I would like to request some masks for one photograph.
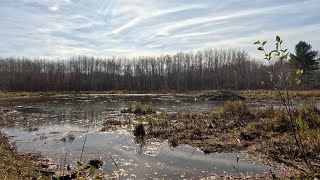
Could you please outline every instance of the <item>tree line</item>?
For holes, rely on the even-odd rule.
[[[54,60],[22,58],[16,57],[0,58],[0,90],[5,91],[97,91],[123,90],[150,91],[174,90],[179,91],[195,90],[218,89],[267,89],[272,88],[272,85],[264,82],[269,82],[270,76],[269,71],[273,68],[277,68],[277,65],[267,65],[263,63],[252,59],[247,52],[235,49],[222,50],[214,49],[207,49],[192,53],[194,52],[184,53],[181,52],[174,55],[162,55],[158,57],[112,58],[97,58],[85,56],[81,56],[73,57],[67,60]],[[313,81],[307,88],[315,88],[319,87],[320,81]],[[292,67],[285,63],[286,68],[291,71]]]

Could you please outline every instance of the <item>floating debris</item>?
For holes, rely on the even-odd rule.
[[[94,160],[90,160],[88,164],[96,168],[99,168],[103,166],[103,161],[102,161],[98,159],[92,159]]]
[[[68,133],[65,137],[61,138],[60,141],[65,142],[71,142],[75,139],[75,135],[70,133]]]

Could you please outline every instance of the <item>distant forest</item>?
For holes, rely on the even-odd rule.
[[[271,89],[270,76],[269,72],[282,66],[288,74],[294,74],[294,70],[287,62],[270,65],[251,59],[247,52],[234,49],[223,50],[207,49],[193,53],[178,53],[174,55],[164,55],[157,57],[115,58],[104,59],[85,56],[79,56],[71,58],[68,60],[55,60],[20,58],[0,58],[0,90],[5,91],[87,91],[91,90],[96,91],[123,90],[150,91],[176,90],[177,91],[219,89]],[[320,88],[320,73],[318,70],[303,88]],[[292,88],[301,88],[293,84]],[[273,82],[277,79],[273,77]]]

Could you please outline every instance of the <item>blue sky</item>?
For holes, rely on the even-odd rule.
[[[188,52],[206,48],[235,48],[248,51],[251,56],[258,57],[262,55],[252,43],[259,39],[273,42],[276,35],[280,35],[284,41],[284,46],[293,52],[295,44],[300,40],[304,40],[312,45],[314,49],[320,50],[320,0],[196,0],[0,0],[0,57],[19,56],[55,58],[66,58],[77,55],[87,55],[100,57],[121,56],[154,56],[164,54],[172,54],[178,52]]]

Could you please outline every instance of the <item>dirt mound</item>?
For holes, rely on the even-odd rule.
[[[247,99],[245,97],[235,93],[228,90],[221,90],[213,93],[209,93],[203,94],[198,97],[198,99],[214,101],[218,101],[235,100],[243,100]]]

